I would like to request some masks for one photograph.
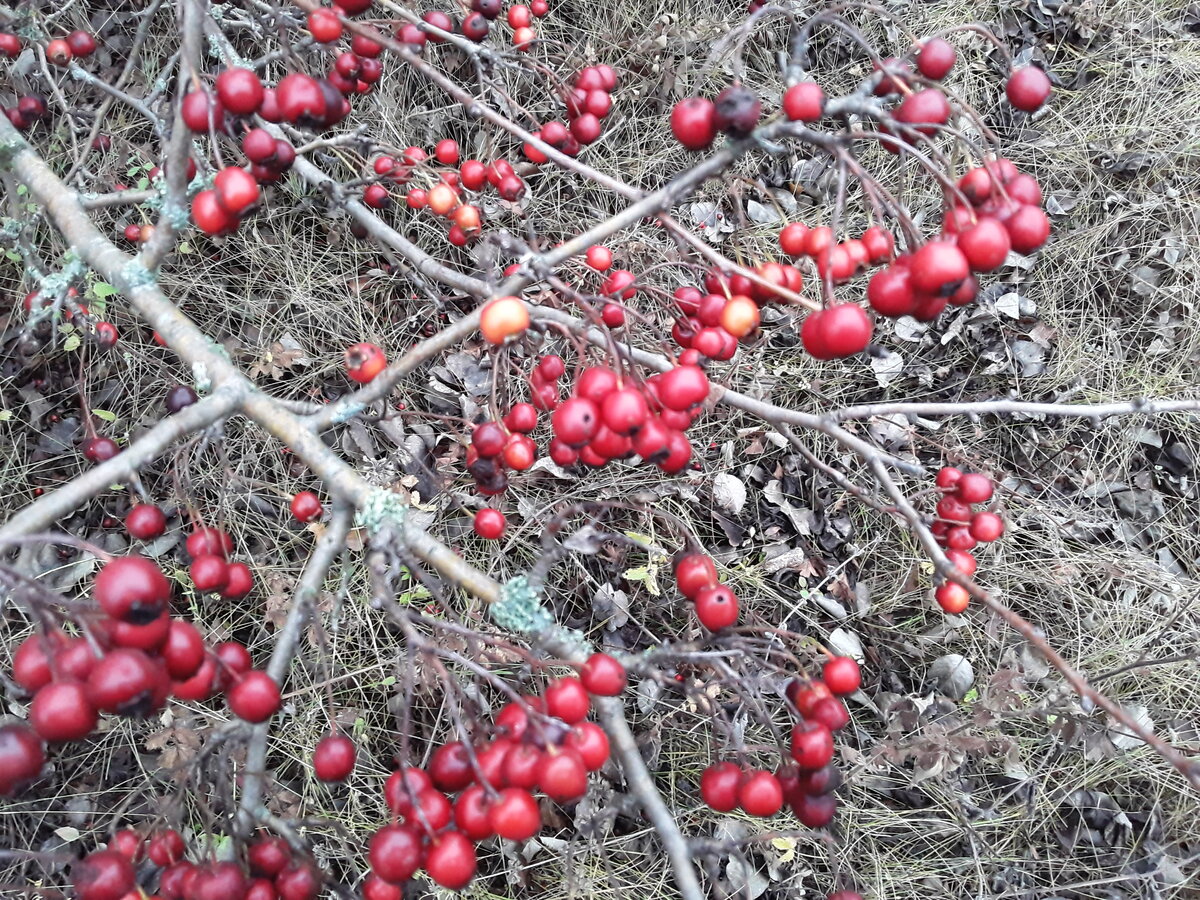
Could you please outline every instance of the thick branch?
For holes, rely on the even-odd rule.
[[[204,428],[235,411],[242,396],[237,385],[230,385],[161,421],[113,458],[92,468],[67,484],[23,508],[0,527],[0,540],[50,528],[59,519],[69,514],[91,498],[109,489],[112,485],[126,481],[142,467],[158,457],[177,441]]]

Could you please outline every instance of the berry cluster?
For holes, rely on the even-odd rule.
[[[576,77],[565,98],[568,121],[566,125],[557,120],[543,123],[534,135],[569,156],[577,156],[582,146],[595,142],[602,134],[602,120],[611,112],[612,102],[611,93],[617,88],[618,80],[615,72],[608,64],[584,68]],[[526,159],[535,165],[540,165],[548,161],[548,157],[533,145],[526,143],[522,149]]]
[[[740,808],[753,816],[766,817],[776,815],[786,802],[801,822],[809,827],[822,827],[830,822],[838,805],[834,792],[842,783],[842,774],[832,763],[834,749],[833,732],[848,724],[849,716],[839,697],[853,693],[860,687],[861,677],[857,662],[847,657],[833,657],[826,663],[820,680],[795,680],[788,685],[787,696],[802,717],[792,730],[790,760],[775,772],[744,767],[728,761],[711,764],[700,776],[701,799],[714,811],[727,812]]]
[[[4,108],[4,113],[15,128],[21,131],[29,130],[39,121],[47,117],[48,111],[45,99],[39,94],[31,93],[19,97],[15,106]]]
[[[66,320],[83,334],[94,340],[96,347],[101,350],[111,349],[119,339],[119,333],[112,323],[98,318],[88,306],[78,301],[78,290],[73,286],[66,290],[63,301]],[[24,313],[31,314],[36,310],[40,312],[51,309],[54,304],[54,297],[40,291],[33,291],[26,294],[22,302]],[[113,448],[112,456],[120,451],[115,443],[110,442]],[[94,462],[104,460],[87,457]]]
[[[507,160],[499,159],[487,166],[473,158],[460,162],[460,151],[455,140],[445,139],[436,145],[432,159],[449,168],[437,169],[432,166],[429,155],[421,148],[413,146],[405,149],[399,160],[387,155],[376,157],[372,171],[382,180],[364,187],[363,202],[372,208],[383,209],[391,205],[391,196],[382,181],[398,184],[407,184],[417,175],[426,186],[410,186],[405,198],[407,206],[414,210],[425,209],[451,222],[446,238],[454,246],[463,246],[482,232],[482,212],[478,205],[463,201],[463,190],[480,193],[490,184],[504,201],[515,202],[525,193],[526,185]]]
[[[936,476],[936,485],[943,493],[936,506],[937,518],[929,528],[940,545],[946,548],[946,557],[967,576],[972,576],[977,568],[977,560],[970,552],[980,543],[989,543],[998,539],[1004,533],[1004,522],[997,513],[987,510],[973,511],[971,506],[987,503],[993,496],[994,484],[987,476],[977,473],[965,473],[954,467],[943,467]],[[946,612],[956,614],[966,610],[971,595],[963,586],[951,581],[945,581],[935,590],[935,599]]]
[[[714,561],[704,553],[692,552],[679,557],[674,567],[674,576],[679,590],[685,598],[694,603],[697,617],[705,628],[714,631],[731,626],[737,622],[740,608],[739,600],[730,588],[719,581]]]
[[[260,836],[246,848],[246,865],[230,860],[195,863],[184,858],[187,848],[184,838],[175,830],[161,830],[146,838],[130,828],[115,833],[105,849],[91,852],[72,867],[72,882],[77,900],[114,900],[151,895],[166,900],[314,900],[321,892],[322,874],[311,862],[295,858],[289,845],[278,837]],[[157,873],[158,886],[153,895],[139,882]],[[153,867],[136,868],[146,859]]]
[[[526,696],[503,707],[494,718],[494,736],[471,747],[458,740],[436,748],[426,768],[408,767],[394,771],[384,786],[385,801],[398,820],[382,827],[369,840],[368,859],[372,874],[363,888],[366,900],[399,900],[404,884],[422,868],[439,885],[456,890],[466,887],[476,872],[475,844],[492,837],[524,842],[539,832],[542,821],[535,790],[557,803],[573,803],[587,792],[588,774],[601,768],[609,757],[609,742],[602,728],[587,720],[590,709],[589,693],[611,697],[625,688],[627,674],[616,658],[596,653],[582,667],[580,677],[562,677],[548,684],[542,696]]]
[[[31,777],[25,765],[33,759],[35,740],[40,760],[40,741],[60,742],[84,739],[95,730],[101,713],[143,718],[163,707],[169,696],[196,702],[223,691],[231,712],[249,722],[263,722],[280,708],[279,688],[266,673],[253,669],[249,652],[240,643],[228,642],[209,648],[193,623],[170,615],[171,585],[159,567],[147,557],[132,555],[109,559],[96,576],[92,592],[100,611],[78,619],[82,634],[74,637],[57,628],[37,632],[23,641],[13,653],[12,680],[32,696],[29,712],[30,735],[24,725],[13,726],[0,743],[0,786],[11,786]],[[196,529],[185,542],[192,561],[189,572],[197,591],[220,592],[223,599],[239,599],[249,593],[254,580],[246,564],[226,560],[232,544],[225,532],[210,527]],[[150,540],[164,533],[165,515],[156,506],[142,503],[131,508],[125,525],[133,537]]]

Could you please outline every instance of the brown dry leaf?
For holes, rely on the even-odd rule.
[[[168,770],[173,770],[185,764],[195,756],[201,744],[201,739],[194,729],[185,725],[173,725],[164,728],[148,737],[145,743],[147,750],[160,751],[160,760],[163,767]]]
[[[284,334],[267,349],[250,367],[250,375],[255,376],[267,374],[273,379],[279,379],[284,375],[286,370],[296,366],[309,366],[312,361],[294,338],[288,334]]]
[[[268,593],[264,606],[265,616],[268,623],[277,630],[284,625],[291,606],[292,592],[295,583],[295,579],[281,573],[271,573],[266,580]]]

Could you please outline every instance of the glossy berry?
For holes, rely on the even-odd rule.
[[[615,658],[608,654],[598,652],[591,655],[580,670],[580,681],[588,693],[599,696],[615,696],[621,693],[627,685],[627,674],[623,665]]]
[[[263,86],[257,74],[246,68],[229,68],[220,73],[216,80],[217,95],[225,109],[236,115],[250,115],[257,111],[263,100]]]
[[[586,689],[580,679],[573,677],[558,678],[549,684],[544,693],[547,713],[562,720],[568,724],[574,724],[585,719],[590,711],[590,700]]]
[[[88,32],[81,30],[75,30],[68,34],[65,40],[75,58],[85,58],[93,53],[97,47],[96,39]]]
[[[227,693],[227,702],[231,711],[240,718],[251,723],[258,723],[267,720],[281,707],[281,697],[279,688],[275,681],[263,671],[251,670],[243,675]]]
[[[573,726],[564,743],[564,747],[577,752],[587,771],[596,771],[603,767],[610,755],[610,745],[606,734],[599,726],[592,722],[585,721]]]
[[[157,866],[164,867],[174,864],[183,858],[185,851],[185,843],[182,836],[176,831],[171,828],[152,834],[147,844],[147,856]]]
[[[461,742],[456,741],[441,745],[433,754],[428,765],[428,773],[433,785],[441,791],[450,792],[460,791],[474,781],[474,771],[471,766],[467,747]]]
[[[479,509],[475,514],[473,522],[473,528],[476,534],[483,538],[493,540],[501,538],[506,526],[506,517],[498,510],[490,508]]]
[[[537,803],[529,791],[517,788],[504,788],[490,805],[487,815],[489,824],[497,835],[510,840],[523,841],[533,837],[541,828],[541,818]]]
[[[975,540],[985,543],[995,541],[1003,534],[1004,528],[1003,520],[993,512],[981,512],[975,514],[971,519],[969,527],[971,535]]]
[[[220,593],[223,598],[232,600],[241,598],[249,594],[253,587],[253,576],[248,566],[241,562],[234,562],[229,564],[227,585]]]
[[[191,623],[181,619],[172,619],[169,623],[166,638],[159,651],[171,678],[178,681],[186,680],[195,674],[205,660],[206,648],[202,635]]]
[[[98,718],[97,711],[88,698],[85,686],[81,681],[70,679],[53,682],[42,687],[35,695],[29,710],[29,722],[41,738],[49,742],[58,742],[79,740],[89,735],[96,726]]]
[[[600,422],[600,413],[596,403],[582,397],[574,397],[559,405],[552,415],[551,423],[556,438],[571,447],[580,447],[588,443],[596,432]]]
[[[456,831],[446,831],[435,837],[425,854],[423,866],[431,879],[441,886],[451,890],[460,890],[468,885],[476,871],[476,857],[474,845],[468,837]]]
[[[676,104],[671,113],[670,124],[673,134],[685,148],[696,151],[705,149],[711,145],[718,130],[716,122],[716,108],[712,101],[702,98],[694,97],[683,100]]]
[[[172,415],[197,402],[198,396],[190,386],[178,384],[170,388],[164,398],[164,405],[168,413]]]
[[[852,694],[859,689],[861,682],[861,675],[858,663],[852,657],[840,656],[829,660],[823,665],[822,676],[824,681],[832,693],[841,696]]]
[[[95,437],[86,441],[83,446],[83,455],[89,461],[95,463],[106,462],[119,454],[120,448],[112,439],[104,437]]]
[[[993,483],[987,476],[977,473],[962,474],[956,483],[956,493],[959,499],[968,504],[975,504],[986,503],[993,495]]]
[[[156,564],[144,556],[131,555],[112,559],[102,567],[95,580],[94,597],[101,607],[110,617],[134,624],[145,624],[159,617],[166,608],[171,592],[170,584]]]
[[[739,800],[738,796],[743,776],[742,770],[732,762],[720,762],[712,765],[705,769],[700,778],[700,794],[703,801],[711,809],[718,812],[728,812],[737,808]]]
[[[361,343],[350,346],[345,352],[344,359],[346,371],[350,378],[359,383],[366,384],[373,380],[387,365],[386,357],[379,347],[370,343]]]
[[[302,491],[292,497],[289,508],[292,515],[297,521],[304,523],[312,522],[320,518],[324,512],[322,504],[316,494],[311,491]]]
[[[135,888],[135,872],[133,864],[129,858],[114,850],[101,850],[90,853],[72,866],[71,875],[76,900],[119,900]]]
[[[793,812],[801,823],[811,828],[819,828],[828,825],[835,815],[838,803],[836,796],[831,793],[822,795],[804,795],[797,797],[791,805]]]
[[[506,296],[490,301],[483,309],[480,319],[480,330],[486,340],[495,345],[503,344],[506,340],[524,333],[529,326],[530,320],[528,309],[523,301],[516,297]]]
[[[824,724],[802,721],[794,725],[791,737],[791,755],[801,770],[815,770],[826,766],[833,757],[834,745],[832,733]]]
[[[808,715],[811,721],[822,724],[831,731],[839,731],[849,723],[849,714],[843,702],[835,696],[821,701],[815,704]]]
[[[323,736],[316,746],[313,757],[313,768],[317,779],[326,782],[338,782],[346,780],[352,772],[356,761],[356,745],[348,736],[334,734]]]
[[[23,723],[10,723],[0,727],[0,796],[10,797],[24,789],[26,785],[38,776],[45,761],[45,753],[42,741],[32,729]]]
[[[945,582],[935,590],[935,600],[944,611],[951,614],[957,614],[966,610],[970,601],[970,593],[959,584],[952,582]]]
[[[918,71],[927,78],[937,81],[942,80],[950,71],[956,60],[956,52],[953,46],[941,38],[934,38],[924,42],[917,54],[916,63]]]
[[[587,790],[587,769],[578,754],[571,750],[567,749],[546,754],[545,760],[539,772],[538,786],[547,797],[560,803],[571,803],[583,797]]]
[[[753,816],[764,817],[775,815],[782,807],[784,798],[782,787],[778,778],[772,773],[762,770],[747,772],[741,782],[737,792],[738,803],[744,811]]]
[[[1005,89],[1007,98],[1015,108],[1028,112],[1034,112],[1044,104],[1051,92],[1051,83],[1045,72],[1034,66],[1026,66],[1015,70],[1010,76]]]
[[[152,504],[141,503],[133,506],[125,518],[125,527],[131,536],[141,540],[151,540],[161,536],[165,532],[166,516],[160,508]]]
[[[794,121],[815,122],[822,118],[825,104],[825,94],[820,86],[812,82],[803,82],[791,86],[784,93],[782,103],[785,116],[790,120]]]
[[[739,603],[735,594],[725,585],[719,584],[703,589],[697,594],[695,602],[696,613],[702,625],[712,631],[716,631],[736,624],[739,612]]]
[[[197,591],[204,592],[218,592],[225,589],[229,578],[227,561],[221,556],[213,554],[197,556],[189,566],[189,574]]]

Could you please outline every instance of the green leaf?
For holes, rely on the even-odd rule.
[[[92,409],[92,414],[105,421],[111,423],[115,422],[118,418],[116,414],[108,410],[96,409]]]
[[[13,250],[8,250],[5,254],[6,258],[12,262],[16,263],[20,263],[22,259],[20,255],[17,251]]]
[[[193,251],[188,242],[185,240],[179,242],[176,248],[176,252],[182,255],[187,255],[192,253]]]
[[[9,421],[13,418],[11,410],[0,410],[0,422],[4,422]]]
[[[98,299],[104,299],[118,293],[117,289],[107,282],[97,281],[91,287],[91,294]]]
[[[72,334],[68,335],[64,344],[64,350],[67,352],[73,352],[80,346],[81,340],[78,334]]]
[[[653,539],[646,535],[631,531],[625,531],[624,533],[627,538],[645,547],[650,547],[653,543]]]

